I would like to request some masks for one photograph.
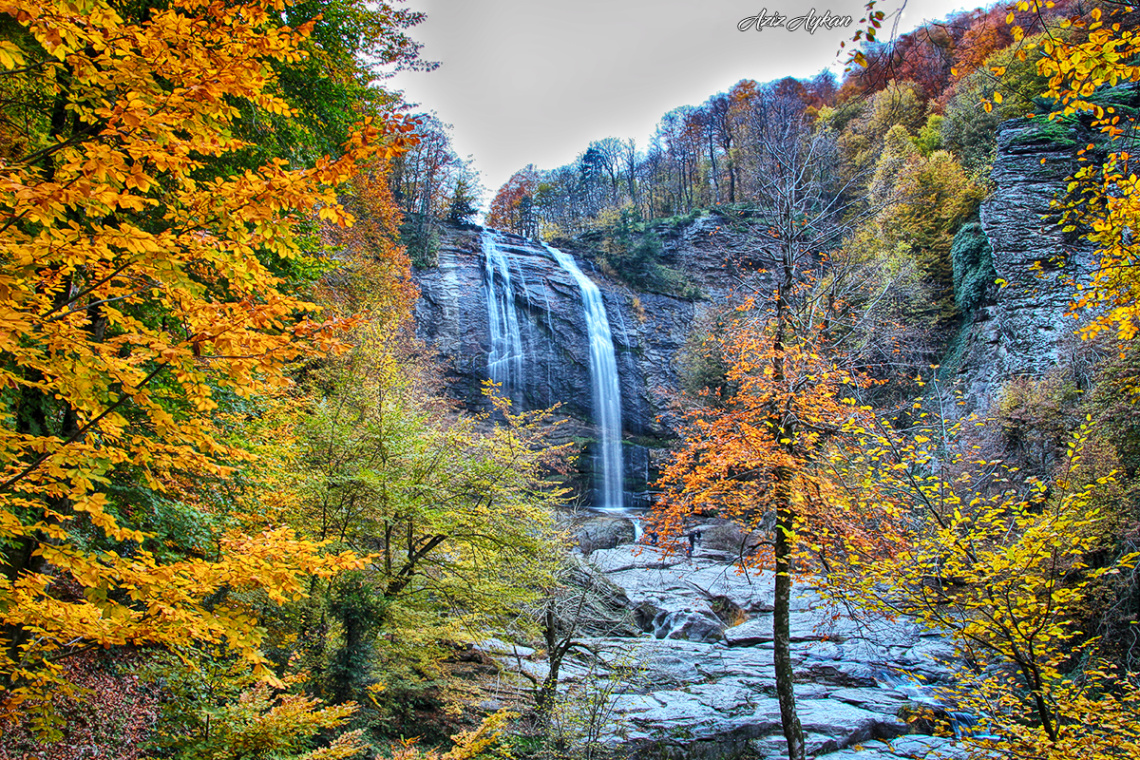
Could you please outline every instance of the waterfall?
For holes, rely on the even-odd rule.
[[[518,317],[511,281],[509,258],[500,246],[498,233],[483,231],[482,245],[485,256],[485,274],[486,296],[491,342],[488,360],[488,373],[491,380],[501,385],[500,393],[521,407],[525,388],[523,370],[523,349]]]
[[[620,510],[623,506],[623,467],[621,451],[621,399],[616,360],[611,332],[603,300],[599,289],[580,269],[570,255],[544,244],[557,263],[575,279],[581,291],[590,346],[590,367],[594,420],[600,436],[601,479],[596,485],[595,507],[606,510]]]

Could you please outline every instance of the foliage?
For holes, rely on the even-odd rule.
[[[942,136],[946,148],[957,156],[970,173],[986,173],[992,163],[998,125],[1004,120],[1033,114],[1037,108],[1035,102],[1045,86],[1045,79],[1037,73],[1037,56],[1027,54],[1037,42],[1059,35],[1063,30],[1055,29],[1032,37],[1023,44],[1001,49],[986,58],[976,70],[960,79],[949,92],[945,121],[942,126]],[[994,93],[1001,91],[999,103],[993,103]]]
[[[440,226],[435,219],[416,214],[405,216],[400,228],[402,242],[408,252],[413,265],[420,268],[430,268],[438,265],[438,256],[440,244]]]
[[[696,409],[690,414],[683,448],[674,455],[659,483],[666,491],[657,521],[664,534],[676,533],[689,515],[717,514],[754,529],[772,509],[785,508],[778,501],[790,494],[796,515],[793,539],[805,556],[825,545],[849,547],[863,541],[868,553],[876,543],[889,541],[888,530],[876,536],[874,518],[858,513],[859,505],[848,500],[844,479],[836,478],[826,456],[833,447],[855,439],[855,432],[873,424],[871,409],[855,401],[860,389],[868,384],[867,379],[828,359],[821,338],[799,339],[780,350],[773,347],[773,335],[744,308],[716,344],[728,367],[726,378],[733,394],[721,407]],[[772,564],[771,545],[764,545],[747,560],[760,566]],[[780,379],[773,362],[780,362],[784,377]],[[843,535],[854,543],[842,545]]]
[[[476,204],[477,198],[474,193],[473,182],[462,177],[457,180],[448,204],[447,220],[454,224],[466,224],[470,222],[478,210]]]
[[[492,227],[515,233],[524,237],[537,238],[539,229],[536,204],[536,194],[539,188],[539,178],[534,165],[529,165],[523,169],[515,173],[498,191],[492,201],[486,223]]]
[[[557,465],[563,450],[545,446],[539,427],[547,421],[543,414],[512,415],[503,399],[492,398],[499,423],[459,413],[431,394],[430,373],[404,354],[398,337],[362,328],[352,353],[331,361],[313,377],[315,396],[299,425],[292,472],[302,499],[291,519],[318,539],[372,558],[368,566],[320,589],[316,602],[305,610],[300,639],[314,690],[337,700],[352,698],[370,705],[368,719],[377,723],[400,718],[400,703],[442,677],[440,665],[450,643],[478,640],[513,618],[531,601],[551,549],[551,507],[560,495],[544,481],[549,467]]]
[[[926,107],[921,93],[913,82],[893,82],[872,96],[863,115],[850,122],[841,134],[840,144],[844,154],[851,165],[850,171],[852,175],[862,174],[875,165],[877,159],[884,150],[884,142],[891,129],[899,125],[910,134],[919,133],[926,121]]]
[[[300,43],[301,56],[271,62],[275,80],[272,91],[291,107],[288,115],[266,112],[238,105],[242,112],[235,131],[246,143],[239,168],[254,168],[275,157],[284,157],[292,162],[307,164],[326,154],[336,155],[343,144],[349,140],[356,122],[365,114],[379,112],[397,106],[398,97],[374,85],[375,79],[387,76],[386,68],[426,70],[435,65],[418,60],[420,45],[407,35],[407,30],[423,21],[425,14],[400,7],[394,2],[366,2],[362,0],[300,0],[282,5],[277,23],[296,28],[308,23],[312,30]]]
[[[344,725],[357,709],[355,702],[324,707],[316,698],[288,692],[253,680],[232,662],[200,656],[191,668],[170,661],[152,669],[153,676],[161,676],[164,686],[163,718],[149,744],[152,749],[179,760],[219,760],[236,757],[270,760],[337,760],[357,757],[368,749],[360,732],[341,733],[318,749],[314,749],[321,739]]]
[[[866,499],[828,464],[832,447],[845,447],[872,422],[872,412],[856,401],[857,391],[869,381],[829,359],[825,336],[794,334],[781,319],[789,305],[777,305],[776,315],[768,326],[742,309],[738,321],[730,327],[719,349],[729,367],[725,377],[734,394],[719,406],[694,410],[687,420],[683,447],[674,454],[656,487],[663,492],[654,514],[655,529],[661,536],[679,536],[689,516],[713,514],[735,520],[750,530],[760,527],[766,515],[776,514],[773,541],[760,546],[742,562],[774,568],[776,574],[773,617],[774,659],[782,722],[790,759],[804,758],[804,741],[795,706],[789,650],[789,615],[792,574],[807,572],[809,555],[824,556],[829,563],[851,555],[874,556],[891,551],[895,537],[892,511]]]
[[[1072,177],[1068,199],[1061,203],[1066,230],[1086,229],[1085,236],[1096,248],[1098,261],[1090,282],[1081,288],[1073,304],[1074,309],[1091,309],[1095,316],[1082,330],[1089,337],[1108,331],[1127,341],[1140,332],[1136,309],[1138,282],[1134,272],[1137,248],[1133,232],[1140,222],[1140,204],[1132,162],[1137,131],[1135,112],[1096,102],[1097,90],[1123,83],[1140,81],[1140,66],[1135,62],[1140,49],[1140,36],[1136,34],[1134,9],[1130,6],[1110,7],[1107,13],[1100,7],[1093,7],[1086,15],[1064,20],[1061,25],[1073,35],[1043,38],[1032,47],[1040,56],[1037,62],[1038,74],[1048,80],[1042,94],[1055,103],[1050,120],[1081,113],[1091,120],[1091,127],[1101,132],[1107,143],[1102,158],[1087,161]],[[1051,5],[1039,0],[1030,0],[1017,4],[1022,10],[1034,10]],[[1012,33],[1019,39],[1024,36],[1024,30],[1010,18]],[[1081,153],[1087,156],[1094,146],[1091,142]]]
[[[328,576],[361,563],[348,555],[333,555],[263,515],[234,515],[243,505],[212,496],[249,456],[232,440],[223,406],[286,386],[285,365],[305,351],[326,351],[344,320],[317,320],[315,308],[281,272],[317,270],[303,218],[318,206],[320,219],[347,225],[353,219],[338,204],[334,189],[352,177],[360,160],[393,155],[406,145],[402,119],[369,116],[336,158],[321,158],[310,168],[290,168],[279,157],[239,172],[226,168],[246,150],[238,115],[252,112],[288,116],[292,110],[277,94],[273,66],[303,61],[311,24],[294,29],[280,25],[284,3],[213,4],[181,0],[130,18],[104,2],[75,4],[46,1],[1,7],[17,25],[0,46],[5,86],[42,92],[35,128],[5,147],[0,184],[0,290],[3,481],[0,485],[0,624],[0,665],[3,712],[48,708],[41,695],[67,677],[57,661],[91,646],[170,645],[195,640],[224,646],[265,675],[261,631],[244,595],[280,604],[304,594],[310,576]],[[122,499],[128,482],[202,512],[220,506],[207,543],[178,556],[153,550],[150,516]]]
[[[950,253],[952,264],[955,305],[962,315],[971,315],[990,298],[998,276],[993,266],[992,249],[980,223],[972,222],[962,226],[955,235]]]
[[[945,118],[939,114],[930,114],[927,118],[926,122],[914,139],[915,146],[923,156],[928,157],[932,153],[943,148],[943,142],[942,129]]]
[[[1013,378],[1004,384],[997,395],[993,411],[995,422],[1000,426],[1006,461],[1020,467],[1023,472],[1046,479],[1055,465],[1058,454],[1063,453],[1068,431],[1075,425],[1076,402],[1080,394],[1079,389],[1058,370],[1040,379]]]
[[[933,300],[931,289],[905,243],[898,240],[892,249],[886,247],[873,218],[857,227],[840,249],[830,254],[821,262],[812,287],[812,296],[817,304],[827,304],[818,318],[825,323],[834,343],[846,353],[851,366],[858,367],[878,381],[890,381],[867,389],[868,403],[889,404],[884,397],[908,394],[904,378],[914,374],[916,368],[928,366],[937,343],[927,320],[921,317],[928,313]]]
[[[500,710],[488,716],[473,730],[461,732],[451,738],[455,746],[443,753],[433,750],[424,751],[417,747],[415,739],[402,741],[399,745],[392,745],[391,750],[392,760],[483,760],[487,758],[502,758],[508,760],[511,756],[507,747],[503,746],[503,734],[507,721],[518,716],[506,710]]]
[[[313,296],[327,312],[364,322],[383,333],[396,331],[408,323],[418,292],[411,280],[410,264],[406,248],[400,245],[400,215],[387,182],[387,165],[379,162],[361,165],[340,195],[341,204],[356,217],[352,227],[326,226],[321,229],[322,240],[334,253],[327,269],[313,288]]]
[[[724,334],[724,322],[717,313],[710,311],[696,317],[694,325],[678,357],[681,390],[690,397],[699,398],[706,404],[715,405],[722,394],[727,393],[726,378],[727,366],[719,350]]]
[[[934,310],[930,317],[936,322],[954,314],[954,267],[951,253],[954,237],[960,226],[975,213],[983,195],[982,187],[970,180],[951,154],[938,150],[925,157],[917,153],[902,126],[896,125],[888,134],[871,186],[872,196],[883,204],[874,219],[881,247],[888,251],[895,247],[902,247],[914,261],[931,291]]]
[[[660,262],[665,252],[659,237],[651,230],[645,230],[643,225],[638,222],[636,211],[628,207],[620,210],[615,221],[604,227],[604,236],[598,261],[606,273],[616,277],[635,290],[661,293],[692,299],[700,296],[695,287],[685,283],[682,273]]]
[[[464,160],[454,152],[450,132],[451,126],[442,122],[433,114],[418,114],[414,117],[416,144],[393,159],[388,177],[393,197],[404,215],[402,230],[404,241],[415,265],[423,267],[435,265],[440,221],[446,219],[454,223],[464,222],[476,212],[481,191],[477,173],[471,166],[470,159]]]
[[[1117,734],[1122,717],[1137,700],[1133,688],[1101,668],[1090,667],[1077,677],[1063,675],[1082,645],[1090,645],[1078,624],[1098,583],[1138,561],[1138,555],[1123,556],[1094,567],[1089,560],[1111,540],[1112,516],[1095,503],[1098,491],[1112,483],[1112,475],[1083,465],[1081,456],[1091,431],[1085,424],[1075,433],[1050,485],[1033,478],[1022,484],[1014,470],[983,458],[979,444],[964,439],[964,433],[981,423],[973,418],[955,421],[923,411],[920,423],[903,439],[882,426],[865,440],[862,464],[874,469],[885,485],[880,492],[901,506],[906,530],[897,552],[869,563],[854,557],[860,571],[857,592],[865,603],[913,616],[925,625],[949,632],[973,670],[962,673],[959,684],[948,688],[957,703],[980,717],[979,738],[970,744],[1037,757],[1070,757],[1077,747],[1128,746],[1137,739],[1134,729]],[[1102,709],[1104,718],[1090,724],[1077,718]]]

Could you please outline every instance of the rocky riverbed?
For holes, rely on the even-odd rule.
[[[785,756],[772,659],[773,574],[737,571],[734,555],[713,526],[689,557],[634,543],[593,549],[609,534],[616,541],[632,538],[613,517],[609,523],[593,521],[582,529],[584,570],[605,586],[606,607],[628,613],[624,621],[615,615],[605,635],[582,636],[562,667],[561,688],[589,702],[598,740],[640,758],[761,758]],[[945,683],[954,651],[948,642],[907,622],[865,618],[831,604],[806,583],[795,589],[791,625],[797,684],[797,702],[810,753],[841,760],[961,755],[952,740],[913,734],[934,698],[918,683]],[[497,657],[540,678],[547,667],[542,657],[530,651],[508,654],[500,648]]]

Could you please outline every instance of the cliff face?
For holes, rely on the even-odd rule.
[[[517,236],[500,234],[497,243],[509,261],[511,294],[518,319],[518,333],[524,358],[516,400],[526,409],[539,409],[562,403],[561,411],[591,424],[593,417],[590,369],[590,345],[580,287],[545,248]],[[679,386],[676,357],[690,333],[695,311],[693,302],[661,295],[635,294],[605,279],[579,258],[579,266],[601,288],[614,345],[622,402],[623,457],[628,492],[645,490],[647,454],[633,439],[669,437],[668,423],[658,418],[665,410],[663,393]],[[473,407],[483,406],[482,383],[489,375],[492,329],[487,303],[485,255],[481,230],[449,228],[442,237],[437,267],[416,271],[415,279],[422,293],[416,308],[417,333],[444,358],[455,381],[455,393]],[[592,451],[587,445],[584,469],[589,470]]]
[[[958,383],[976,409],[989,407],[1006,381],[1017,376],[1041,378],[1057,366],[1069,366],[1088,350],[1074,334],[1079,322],[1068,314],[1075,283],[1086,279],[1094,260],[1087,242],[1049,221],[1050,205],[1075,167],[1071,146],[1050,142],[1034,122],[1018,120],[1002,126],[992,177],[996,189],[981,207],[981,223],[994,269],[974,285],[981,289],[943,362],[944,378]],[[571,242],[562,250],[575,255],[581,269],[600,288],[613,341],[620,389],[625,491],[642,492],[651,474],[646,439],[667,440],[677,432],[666,401],[680,386],[679,355],[696,328],[700,316],[729,294],[744,271],[757,266],[747,236],[730,231],[722,218],[712,214],[683,225],[660,225],[654,228],[664,247],[661,262],[677,270],[705,297],[697,302],[653,293],[636,293],[602,275]],[[581,467],[587,476],[597,475],[590,370],[590,343],[580,286],[545,247],[519,237],[498,233],[497,245],[506,255],[523,361],[514,396],[526,410],[561,404],[561,410],[584,424],[574,427],[573,436],[587,444]],[[455,394],[475,408],[486,407],[480,390],[489,373],[492,337],[483,231],[478,228],[446,228],[436,267],[415,272],[421,295],[416,311],[418,335],[436,349],[455,377]],[[995,274],[1005,285],[987,285]]]
[[[981,207],[981,224],[991,248],[994,270],[1004,285],[990,289],[988,304],[977,310],[963,330],[958,376],[967,394],[979,407],[989,406],[1005,381],[1018,376],[1041,378],[1057,366],[1067,366],[1080,359],[1082,345],[1074,333],[1082,322],[1068,314],[1076,283],[1086,281],[1094,261],[1092,247],[1076,233],[1066,233],[1055,223],[1056,215],[1050,208],[1051,201],[1065,189],[1065,180],[1076,168],[1072,147],[1048,140],[1036,122],[1016,120],[1005,123],[998,136],[998,147],[992,174],[995,190]]]

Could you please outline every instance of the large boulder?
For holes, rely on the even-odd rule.
[[[634,541],[635,531],[632,521],[627,518],[604,516],[594,516],[580,521],[573,531],[575,542],[582,554],[589,556],[594,552],[601,549],[613,549],[624,544],[629,544]]]

